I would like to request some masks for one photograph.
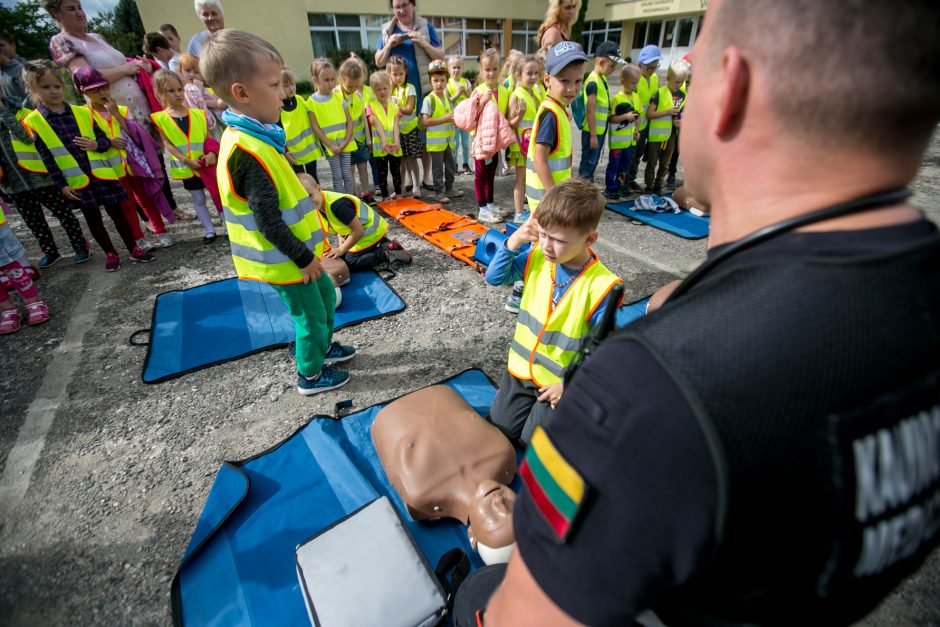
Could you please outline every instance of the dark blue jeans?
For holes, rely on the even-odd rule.
[[[629,148],[623,149],[611,149],[605,177],[605,188],[608,192],[615,193],[623,191],[627,189],[629,183],[628,178],[633,152],[633,146]]]
[[[598,134],[598,147],[594,150],[590,150],[590,140],[591,136],[589,131],[581,131],[581,145],[582,149],[579,170],[579,177],[593,182],[595,171],[604,146],[606,134],[606,129],[605,134]]]

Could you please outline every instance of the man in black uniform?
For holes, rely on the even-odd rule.
[[[940,114],[940,5],[934,0],[786,0],[713,0],[691,57],[696,71],[684,116],[682,150],[690,193],[713,209],[708,259],[660,309],[607,340],[575,373],[551,423],[534,435],[521,471],[525,486],[515,505],[516,548],[497,591],[475,621],[490,626],[591,624],[623,626],[650,608],[667,624],[846,624],[865,615],[937,545],[940,520],[940,234],[898,191],[913,180]],[[756,242],[748,235],[781,223],[772,238]],[[472,577],[458,595],[457,608],[474,591]],[[810,224],[784,224],[791,219],[819,212]]]

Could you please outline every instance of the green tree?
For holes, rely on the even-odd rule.
[[[17,45],[17,54],[26,59],[49,58],[49,48],[49,41],[52,36],[59,32],[59,26],[39,5],[37,0],[26,0],[10,6],[0,6],[0,23],[3,29],[11,33]]]
[[[589,0],[583,0],[579,13],[578,18],[572,27],[571,37],[571,41],[584,43],[582,40],[582,34],[586,13],[588,8]]]
[[[88,32],[96,32],[106,39],[110,45],[119,50],[128,57],[135,57],[141,54],[144,29],[136,4],[133,0],[119,0],[114,10],[103,13],[90,20],[87,28]]]

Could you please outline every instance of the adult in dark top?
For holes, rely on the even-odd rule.
[[[712,210],[708,271],[655,312],[607,340],[574,375],[551,423],[533,437],[520,472],[525,482],[513,515],[517,545],[502,582],[478,619],[484,625],[622,625],[651,608],[668,624],[847,624],[864,616],[939,543],[940,507],[940,234],[899,193],[865,211],[832,217],[784,234],[715,263],[731,245],[766,227],[837,204],[900,188],[912,182],[940,115],[940,41],[917,26],[938,23],[940,6],[932,2],[913,2],[900,14],[888,0],[869,1],[852,12],[856,27],[839,39],[830,55],[818,56],[818,42],[839,26],[846,8],[839,3],[713,0],[692,56],[697,76],[689,96],[681,139],[689,192]],[[899,64],[916,70],[885,99],[878,97]],[[882,54],[902,38],[906,43],[901,59]],[[486,598],[469,578],[458,594]],[[800,89],[810,66],[819,90]]]

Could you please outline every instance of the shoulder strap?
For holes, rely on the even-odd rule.
[[[448,615],[452,612],[454,597],[459,587],[470,572],[470,560],[461,548],[454,548],[442,555],[435,569],[435,574],[442,586],[447,592],[446,598]],[[447,575],[451,575],[448,583]]]

